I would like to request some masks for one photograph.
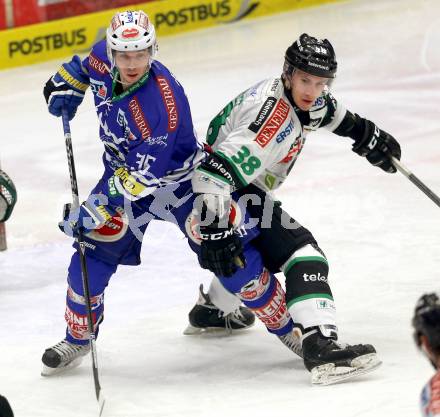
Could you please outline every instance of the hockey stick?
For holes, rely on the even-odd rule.
[[[91,352],[94,383],[96,396],[99,406],[99,415],[101,417],[105,401],[99,380],[96,345],[96,336],[94,330],[90,297],[90,290],[88,273],[85,252],[85,244],[82,230],[79,230],[77,241],[79,246],[78,251],[80,259],[84,296],[87,312],[87,319],[89,335],[89,340]],[[70,125],[67,110],[63,109],[62,114],[62,118],[65,142],[70,176],[73,205],[72,209],[79,208],[79,199],[77,182],[71,137]]]
[[[438,206],[440,207],[440,198],[408,169],[397,159],[395,157],[391,157],[392,162],[396,169],[400,172],[414,184],[426,195]]]

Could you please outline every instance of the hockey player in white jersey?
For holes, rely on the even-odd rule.
[[[421,394],[420,401],[421,413],[423,417],[440,417],[440,333],[440,300],[438,294],[434,293],[422,295],[417,303],[412,321],[414,332],[414,338],[417,346],[426,356],[436,370],[435,374],[424,387]]]
[[[337,342],[338,334],[334,302],[328,279],[328,261],[310,232],[292,219],[270,196],[284,181],[301,152],[309,133],[322,127],[340,136],[348,137],[354,140],[352,150],[389,174],[396,172],[390,156],[400,159],[401,151],[397,140],[370,121],[345,109],[330,93],[331,84],[336,75],[337,65],[334,49],[328,40],[320,40],[304,34],[287,49],[281,77],[263,81],[245,91],[230,102],[210,123],[206,140],[212,151],[211,155],[198,169],[193,179],[193,190],[224,197],[234,190],[256,196],[261,202],[253,200],[247,209],[260,220],[261,234],[255,243],[272,273],[282,271],[286,279],[286,302],[289,313],[301,334],[302,353],[306,368],[312,372],[312,383],[330,383],[375,369],[381,364],[372,345],[342,345]],[[186,333],[193,333],[209,327],[209,319],[216,307],[225,312],[234,311],[243,299],[230,294],[224,280],[214,279],[206,296],[202,296],[189,314],[190,325]],[[225,185],[220,193],[217,180],[209,191],[208,177],[223,179]],[[201,264],[218,275],[216,268],[208,261],[205,265]],[[273,211],[264,210],[266,206],[274,207]],[[260,318],[263,313],[255,311]]]

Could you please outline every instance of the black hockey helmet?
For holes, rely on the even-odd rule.
[[[422,335],[426,336],[432,349],[436,351],[440,351],[440,301],[439,296],[435,293],[429,293],[421,296],[417,302],[412,323],[414,330],[414,338],[417,345],[420,349],[421,345],[420,336]]]
[[[336,56],[333,47],[330,42],[326,39],[321,40],[304,33],[286,50],[283,73],[290,75],[295,67],[307,73],[321,77],[330,78],[335,78],[337,69],[337,65]]]

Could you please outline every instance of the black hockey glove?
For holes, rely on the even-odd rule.
[[[202,240],[201,247],[201,252],[199,256],[199,262],[202,268],[210,270],[217,276],[230,277],[236,272],[237,268],[245,266],[245,258],[243,254],[243,245],[237,233],[233,230],[232,226],[228,228],[220,228],[213,226],[200,226],[200,236]]]
[[[356,140],[352,148],[353,151],[361,156],[364,156],[372,165],[380,167],[383,170],[390,173],[395,173],[396,169],[391,160],[391,155],[400,161],[401,149],[399,144],[394,137],[379,128],[371,121],[364,119],[365,121],[364,133],[361,139]]]

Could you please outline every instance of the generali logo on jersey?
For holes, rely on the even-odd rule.
[[[168,116],[168,131],[175,131],[177,127],[178,120],[178,116],[176,104],[175,100],[174,95],[166,78],[162,77],[157,77],[157,80],[162,97],[167,110]]]
[[[107,73],[108,73],[108,69],[105,63],[99,59],[92,53],[90,53],[89,58],[89,62],[90,66],[94,69],[99,73],[103,75]]]
[[[255,140],[260,146],[264,148],[275,136],[277,132],[280,127],[286,120],[288,116],[290,108],[288,104],[282,99],[280,99],[270,117],[260,131]]]
[[[133,118],[138,128],[141,133],[142,139],[145,140],[151,137],[151,130],[139,104],[137,97],[135,96],[129,103],[129,108]]]

